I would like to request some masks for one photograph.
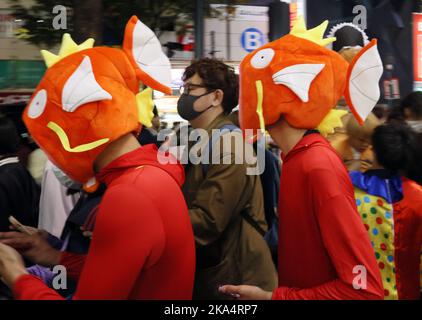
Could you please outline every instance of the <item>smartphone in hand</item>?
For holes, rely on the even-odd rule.
[[[15,218],[13,216],[9,216],[9,221],[14,228],[20,232],[25,234],[30,235],[34,234],[34,232],[28,228],[26,227],[22,224]]]

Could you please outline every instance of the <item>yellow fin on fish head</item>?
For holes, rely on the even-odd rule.
[[[79,45],[76,44],[68,33],[63,34],[63,35],[60,49],[58,55],[56,55],[46,50],[41,50],[41,54],[48,69],[50,67],[65,57],[71,54],[87,49],[93,48],[94,43],[94,39],[90,38],[85,41]]]
[[[347,114],[348,112],[344,110],[338,110],[332,109],[326,116],[322,121],[317,128],[320,133],[325,137],[329,134],[330,134],[334,133],[334,129],[337,128],[342,127],[343,125],[341,118]]]
[[[154,104],[152,97],[152,92],[153,92],[151,88],[147,88],[137,94],[136,97],[136,101],[138,109],[139,122],[146,127],[152,127],[152,123],[151,120],[152,120],[154,116],[153,112]]]

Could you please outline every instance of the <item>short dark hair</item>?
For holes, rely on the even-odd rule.
[[[421,167],[422,159],[422,132],[418,132],[420,133],[415,133],[416,135],[416,154],[414,162],[409,168],[407,176],[410,179],[417,182],[418,184],[422,185],[422,165]]]
[[[422,118],[422,92],[419,91],[415,91],[406,96],[401,103],[401,106],[404,112],[404,109],[410,109],[410,110],[414,116],[418,118]]]
[[[224,94],[222,104],[225,113],[228,114],[237,106],[239,95],[239,82],[238,75],[236,75],[233,67],[227,65],[218,59],[210,58],[203,58],[192,62],[187,68],[186,68],[182,78],[183,82],[190,78],[196,73],[200,76],[205,86],[210,89],[221,89]]]
[[[406,96],[401,102],[400,105],[396,106],[391,112],[389,116],[389,120],[397,119],[398,120],[404,120],[405,118],[405,109],[409,109],[413,115],[417,118],[422,118],[422,92],[418,91],[415,91]]]
[[[410,168],[416,165],[416,150],[417,144],[416,134],[406,123],[399,121],[391,121],[377,127],[374,131],[372,138],[372,144],[377,160],[384,168],[394,172],[399,172],[406,175]]]
[[[20,141],[20,137],[13,121],[9,118],[4,115],[0,114],[0,155],[11,154],[16,153],[18,149]]]

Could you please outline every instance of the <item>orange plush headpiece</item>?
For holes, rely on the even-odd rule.
[[[324,34],[328,21],[313,29],[307,30],[303,19],[299,19],[289,34],[257,49],[246,56],[240,64],[240,121],[243,129],[259,129],[264,130],[266,125],[275,124],[282,116],[293,127],[308,129],[318,128],[323,134],[331,133],[335,127],[341,124],[340,118],[346,112],[338,110],[332,110],[336,105],[337,101],[344,95],[352,111],[359,122],[363,122],[378,101],[380,93],[378,83],[383,71],[382,63],[374,40],[361,50],[350,65],[337,53],[325,47],[329,43],[334,42],[335,38],[323,39]]]
[[[153,115],[152,88],[170,94],[171,70],[169,61],[162,51],[160,43],[152,31],[133,16],[126,26],[123,49],[103,47],[93,47],[94,40],[90,39],[79,45],[75,44],[68,33],[64,35],[59,55],[55,55],[47,51],[41,51],[48,68],[43,78],[37,87],[23,115],[23,119],[31,135],[52,161],[70,177],[79,182],[86,183],[94,177],[93,164],[98,155],[113,141],[130,132],[138,133],[142,125],[150,126]],[[139,93],[140,82],[150,87]]]

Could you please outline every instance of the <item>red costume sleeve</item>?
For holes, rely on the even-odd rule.
[[[383,292],[381,279],[373,250],[370,243],[368,235],[357,213],[352,188],[350,193],[345,187],[344,181],[340,181],[341,177],[334,175],[332,170],[324,169],[316,169],[309,174],[309,187],[311,191],[315,214],[326,250],[339,277],[315,287],[301,289],[285,287],[279,287],[273,293],[272,299],[283,300],[296,300],[307,299],[311,300],[342,299],[350,300],[363,299],[383,299]],[[364,266],[366,271],[366,289],[363,285],[364,273],[355,269],[356,266]],[[362,285],[362,289],[354,289],[353,284]]]
[[[68,277],[76,281],[78,281],[83,268],[86,257],[86,255],[78,254],[76,254],[65,251],[61,253],[60,260],[60,265],[62,265],[66,268],[67,274]]]
[[[107,191],[100,206],[89,253],[86,258],[75,295],[73,299],[127,299],[131,292],[133,286],[144,269],[154,264],[160,256],[164,247],[165,239],[160,215],[155,206],[147,196],[134,189],[123,184],[118,184]],[[14,294],[17,299],[50,299],[64,299],[34,276],[24,275],[17,280],[14,286]]]

